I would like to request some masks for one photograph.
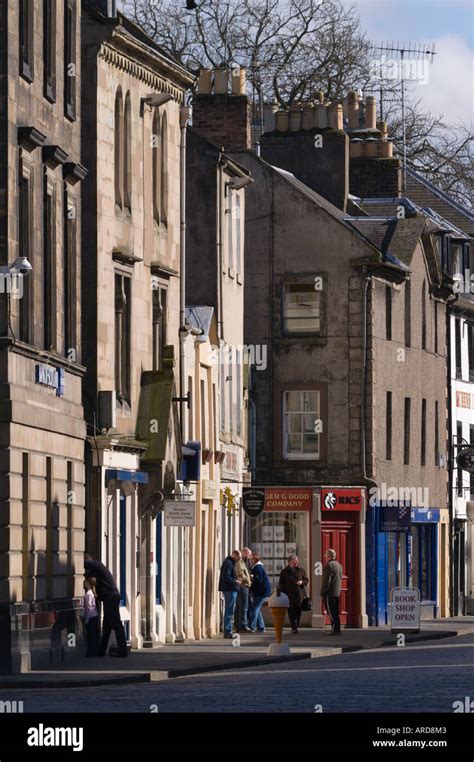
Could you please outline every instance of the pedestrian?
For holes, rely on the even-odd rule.
[[[251,586],[252,600],[249,625],[251,631],[265,632],[265,626],[261,610],[262,604],[271,596],[271,587],[269,579],[259,555],[253,553],[251,557],[252,566],[251,567]]]
[[[241,582],[240,587],[237,593],[237,601],[235,611],[235,624],[237,631],[241,632],[250,631],[248,624],[249,594],[251,582],[250,573],[246,562],[249,552],[251,556],[251,551],[247,548],[243,548],[240,552],[242,557],[236,561],[235,566],[236,578]]]
[[[238,591],[240,590],[240,583],[237,578],[235,565],[241,558],[241,554],[239,550],[234,550],[231,555],[225,558],[220,570],[219,584],[218,589],[223,593],[224,599],[224,638],[232,638],[232,626]]]
[[[330,616],[332,629],[331,635],[341,635],[340,625],[339,605],[341,590],[343,571],[341,564],[336,559],[336,552],[332,549],[328,549],[325,554],[327,562],[323,570],[320,595],[325,601],[326,609]]]
[[[305,585],[308,585],[309,580],[304,569],[299,566],[299,557],[295,554],[288,555],[288,565],[280,572],[279,585],[280,590],[288,596],[289,602],[288,614],[293,634],[297,634],[302,610],[302,601],[306,596]]]
[[[120,602],[121,596],[112,575],[105,565],[99,561],[93,560],[89,554],[84,554],[85,577],[94,577],[96,580],[96,585],[97,599],[103,603],[103,614],[102,637],[98,649],[97,655],[101,657],[105,656],[110,636],[112,630],[114,630],[118,648],[117,657],[128,657],[128,651],[124,628],[120,616]]]
[[[84,600],[84,622],[86,633],[86,657],[96,657],[98,651],[100,631],[99,624],[99,619],[97,603],[96,579],[92,577],[86,577],[84,584],[85,593]]]

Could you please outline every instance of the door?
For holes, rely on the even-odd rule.
[[[336,551],[337,560],[341,563],[343,570],[340,603],[340,617],[342,626],[357,626],[359,610],[358,597],[358,556],[357,525],[352,521],[322,521],[322,549],[323,557],[328,548]]]

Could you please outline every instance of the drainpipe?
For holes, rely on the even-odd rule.
[[[183,442],[184,434],[184,383],[185,363],[184,342],[187,336],[185,313],[185,280],[186,276],[185,263],[186,239],[186,134],[188,121],[190,117],[190,108],[183,105],[180,109],[180,132],[181,136],[180,145],[180,320],[179,335],[180,345],[179,368],[180,422],[181,439]]]
[[[452,305],[460,298],[458,293],[453,299],[447,301],[446,318],[447,373],[447,396],[448,418],[448,451],[447,455],[448,477],[448,518],[449,522],[448,533],[449,587],[449,614],[451,618],[454,614],[454,550],[453,546],[454,538],[454,497],[453,493],[454,481],[455,449],[453,443],[452,389],[451,368],[452,361],[451,338],[451,327]]]
[[[365,267],[363,271],[366,276],[364,281],[362,310],[363,318],[363,329],[362,344],[363,356],[361,383],[361,401],[360,424],[360,437],[361,459],[361,464],[363,476],[365,480],[367,479],[366,466],[366,383],[367,355],[367,307],[368,299],[367,297],[369,284],[371,283],[371,277],[367,275],[367,271]]]
[[[223,339],[223,307],[222,300],[223,291],[222,280],[223,258],[223,219],[222,215],[223,181],[223,168],[222,170],[223,158],[221,153],[218,160],[218,188],[217,211],[218,216],[217,223],[217,231],[218,275],[217,279],[218,295],[218,321],[217,325],[218,329],[219,349],[220,352],[220,344]]]

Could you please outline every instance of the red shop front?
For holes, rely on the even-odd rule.
[[[340,602],[340,610],[341,622],[343,626],[361,627],[361,610],[362,586],[365,581],[365,565],[361,556],[361,549],[362,523],[364,519],[364,490],[360,488],[323,488],[321,492],[321,549],[323,558],[328,549],[335,550],[337,557],[343,568],[343,577]]]

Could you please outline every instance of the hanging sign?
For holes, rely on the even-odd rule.
[[[246,488],[244,487],[242,491],[242,500],[243,508],[246,514],[251,517],[254,518],[258,517],[263,511],[265,503],[265,488]]]

